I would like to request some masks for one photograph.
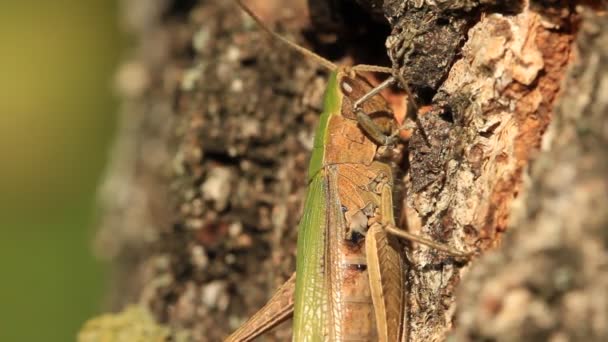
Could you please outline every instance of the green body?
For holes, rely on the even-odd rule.
[[[235,1],[270,35],[306,55],[312,56],[331,71],[324,99],[324,107],[317,129],[307,177],[308,187],[303,214],[299,225],[297,249],[296,276],[292,276],[276,293],[269,302],[226,340],[232,342],[250,341],[277,325],[293,313],[293,341],[333,341],[371,339],[382,341],[400,341],[402,336],[404,265],[400,248],[387,234],[385,230],[395,226],[392,208],[392,172],[390,166],[376,160],[377,146],[390,140],[394,125],[394,119],[387,104],[378,91],[391,83],[385,82],[375,89],[356,74],[354,68],[341,68],[272,32],[239,0]],[[433,246],[432,241],[412,237],[394,228],[396,235]],[[374,68],[367,71],[392,72],[387,68]]]
[[[328,136],[328,126],[331,116],[340,114],[342,96],[337,83],[337,73],[333,71],[330,76],[324,99],[324,110],[321,116],[315,136],[308,177],[309,184],[303,213],[298,230],[295,303],[293,327],[293,341],[322,341],[326,322],[327,294],[326,279],[322,270],[325,254],[325,246],[327,218],[327,205],[328,199],[327,176],[324,169],[325,165],[325,149]]]
[[[308,188],[298,234],[295,283],[291,277],[264,307],[253,316],[226,340],[232,342],[250,341],[279,323],[293,312],[293,341],[337,341],[357,339],[377,339],[381,341],[399,341],[401,332],[403,293],[403,265],[399,248],[389,240],[382,226],[394,226],[392,207],[392,174],[390,166],[375,160],[377,146],[360,127],[351,110],[352,102],[364,95],[370,90],[367,84],[350,76],[343,68],[331,73],[324,97],[324,107],[317,129],[307,177]],[[364,113],[383,114],[384,104],[370,99]],[[369,225],[371,214],[374,219]]]

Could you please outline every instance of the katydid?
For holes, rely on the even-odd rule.
[[[331,71],[324,99],[324,106],[315,135],[313,149],[308,172],[308,189],[303,213],[298,230],[296,274],[289,279],[262,309],[225,341],[249,341],[270,329],[293,314],[293,341],[400,341],[404,334],[404,288],[405,264],[401,248],[393,236],[398,236],[425,244],[457,256],[466,256],[446,246],[410,234],[395,227],[392,199],[392,173],[389,165],[376,160],[379,146],[391,140],[391,133],[396,127],[390,108],[378,90],[391,82],[386,82],[374,89],[355,72],[360,70],[385,72],[391,69],[369,66],[339,67],[318,55],[313,56]],[[313,53],[288,41],[266,28],[256,16],[239,0],[235,0],[263,29],[308,56]]]

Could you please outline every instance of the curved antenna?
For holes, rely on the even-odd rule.
[[[244,11],[256,22],[256,24],[272,37],[286,44],[291,47],[291,48],[316,61],[329,70],[334,71],[338,69],[337,65],[328,60],[321,56],[311,51],[292,42],[268,28],[261,20],[261,19],[254,14],[241,0],[234,0],[239,6]]]

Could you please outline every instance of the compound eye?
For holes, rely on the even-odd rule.
[[[353,91],[353,87],[347,82],[343,81],[341,84],[341,87],[344,93],[351,94]]]

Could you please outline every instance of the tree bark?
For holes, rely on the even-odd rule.
[[[249,6],[280,34],[335,61],[390,65],[412,91],[418,107],[418,125],[406,145],[398,189],[403,198],[400,223],[410,231],[477,254],[466,264],[423,246],[404,246],[410,266],[408,276],[407,341],[441,341],[451,334],[456,339],[530,340],[556,338],[599,340],[606,337],[606,235],[606,159],[606,67],[608,31],[598,3],[558,1],[513,2],[473,0],[443,2],[418,0],[312,0],[306,1],[251,0]],[[295,270],[295,239],[305,191],[307,165],[327,74],[322,68],[268,37],[230,1],[124,0],[125,27],[135,36],[136,48],[118,72],[117,84],[123,99],[121,126],[106,179],[100,191],[102,212],[96,246],[99,254],[112,262],[112,281],[108,293],[108,307],[116,311],[135,301],[149,308],[157,319],[177,331],[187,331],[195,341],[219,341],[263,305],[277,287]],[[287,340],[291,325],[285,324],[266,336],[267,340]],[[404,92],[395,89],[388,95],[397,108],[404,108]]]
[[[541,340],[564,341],[600,341],[608,339],[608,328],[605,324],[608,319],[608,279],[605,267],[608,261],[608,201],[608,168],[606,149],[608,145],[608,111],[607,96],[608,24],[605,17],[587,8],[580,10],[580,21],[575,46],[576,52],[560,97],[555,107],[552,122],[544,136],[542,150],[526,170],[523,191],[512,206],[508,233],[504,238],[502,246],[475,263],[460,287],[455,335],[458,340],[534,341]]]

